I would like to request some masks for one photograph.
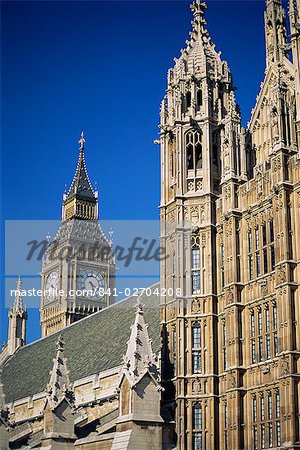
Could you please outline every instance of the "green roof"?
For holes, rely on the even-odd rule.
[[[64,350],[64,355],[67,359],[67,365],[71,382],[118,366],[122,364],[122,358],[126,351],[127,342],[130,338],[131,326],[134,320],[134,314],[137,297],[129,297],[71,325],[47,337],[22,347],[3,364],[2,369],[1,382],[3,383],[4,401],[8,403],[45,391],[50,375],[56,350],[56,342],[60,333],[63,337],[65,343]],[[145,313],[145,321],[149,326],[148,330],[154,353],[160,352],[160,333],[159,326],[160,320],[159,297],[153,294],[149,296],[143,294],[141,298]],[[159,286],[155,285],[152,290]]]

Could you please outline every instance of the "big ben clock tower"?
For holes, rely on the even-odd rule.
[[[68,325],[109,305],[112,300],[112,292],[115,285],[115,265],[111,252],[111,241],[107,239],[98,222],[98,193],[93,189],[87,172],[84,153],[85,145],[83,132],[79,141],[79,157],[74,177],[69,190],[63,197],[62,214],[62,222],[56,236],[47,249],[43,263],[42,272],[41,323],[43,337],[46,336]]]

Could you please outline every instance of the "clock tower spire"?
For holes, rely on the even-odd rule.
[[[72,219],[87,220],[98,220],[98,192],[94,190],[91,184],[86,167],[84,149],[85,151],[85,139],[83,131],[79,140],[79,156],[75,174],[68,192],[64,194],[63,198],[62,217],[63,221]]]

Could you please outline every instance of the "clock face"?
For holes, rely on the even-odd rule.
[[[59,281],[58,274],[55,270],[48,275],[46,283],[46,301],[49,302],[54,301],[57,296],[58,287]]]
[[[98,299],[103,296],[103,292],[100,291],[104,289],[105,284],[103,277],[97,270],[93,269],[87,269],[82,271],[78,274],[77,283],[77,289],[85,292],[82,292],[82,296],[86,297],[89,299]]]

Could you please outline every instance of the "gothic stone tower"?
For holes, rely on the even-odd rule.
[[[45,336],[64,327],[77,320],[103,308],[111,303],[115,277],[115,266],[111,253],[111,242],[105,236],[98,222],[98,193],[94,191],[90,182],[85,164],[84,149],[85,140],[82,134],[79,144],[79,156],[76,171],[68,193],[64,194],[62,212],[62,223],[55,238],[48,247],[42,270],[42,283],[41,316],[42,335]]]
[[[292,36],[289,44],[287,40],[285,16],[280,0],[268,0],[265,17],[267,53],[267,66],[264,80],[247,130],[243,130],[228,66],[215,49],[205,25],[204,15],[205,3],[195,0],[191,7],[194,16],[190,38],[175,65],[168,73],[167,91],[161,106],[160,136],[161,154],[161,235],[168,257],[161,265],[161,288],[168,288],[174,293],[162,298],[162,373],[165,390],[162,408],[172,413],[176,424],[176,442],[178,450],[253,449],[278,447],[299,448],[299,402],[294,400],[299,394],[299,296],[300,267],[299,262],[299,166],[299,1],[291,1],[290,10]],[[293,60],[289,59],[290,44],[293,50]]]

